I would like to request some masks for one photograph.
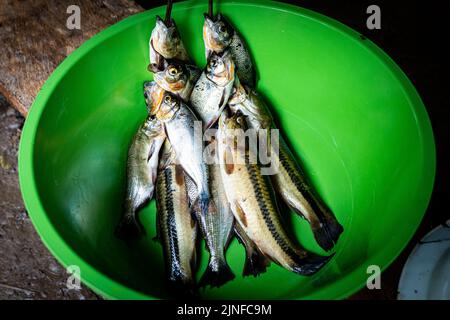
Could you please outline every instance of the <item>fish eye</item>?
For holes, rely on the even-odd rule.
[[[222,33],[226,32],[226,27],[224,25],[220,25],[222,26],[219,26],[219,31]]]
[[[144,96],[147,100],[148,97],[148,94],[145,90],[144,95]]]
[[[178,70],[174,67],[170,67],[168,70],[169,74],[173,76],[177,74],[178,72]]]
[[[166,95],[168,96],[165,96],[164,101],[166,104],[170,104],[172,101],[172,97],[170,95]]]
[[[236,121],[237,121],[237,123],[242,125],[243,124],[243,120],[242,117],[238,117]]]
[[[150,118],[150,120],[154,121],[156,119],[156,115],[151,115]]]

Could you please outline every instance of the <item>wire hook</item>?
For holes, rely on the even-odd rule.
[[[210,18],[213,18],[213,0],[208,0],[208,14]]]
[[[171,17],[172,8],[173,2],[172,0],[168,0],[166,10],[165,21],[166,25],[170,25]]]

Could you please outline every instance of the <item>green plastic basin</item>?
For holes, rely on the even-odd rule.
[[[304,9],[274,2],[258,1],[221,1],[219,8],[234,24],[249,44],[259,75],[258,89],[268,101],[295,153],[301,158],[310,177],[345,229],[335,249],[336,255],[328,265],[312,277],[297,276],[274,264],[259,278],[242,278],[244,250],[234,239],[226,255],[237,279],[218,289],[207,289],[201,293],[204,298],[239,298],[307,299],[344,298],[364,286],[368,277],[367,268],[375,264],[383,270],[394,260],[411,238],[424,215],[432,190],[435,171],[435,149],[430,121],[419,96],[407,78],[391,59],[372,43],[338,22]],[[146,237],[129,246],[113,235],[120,216],[125,189],[125,172],[128,145],[135,131],[146,115],[143,93],[143,82],[152,78],[146,69],[148,62],[148,40],[157,14],[164,15],[164,8],[157,8],[131,17],[103,31],[84,44],[62,63],[46,82],[35,101],[24,127],[19,156],[21,190],[32,221],[47,247],[62,264],[80,266],[82,281],[106,298],[145,299],[166,298],[164,263],[161,246],[152,240],[155,234],[155,206],[153,202],[141,212],[141,220],[147,229]],[[206,1],[175,3],[173,14],[188,50],[199,66],[205,64],[202,30]],[[301,244],[310,250],[323,253],[315,242],[307,223],[290,213],[284,212]],[[207,265],[207,255],[202,244],[199,277]]]

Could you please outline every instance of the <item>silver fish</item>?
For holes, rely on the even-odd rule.
[[[196,137],[195,127],[196,122],[201,125],[195,115],[185,103],[178,97],[166,91],[163,95],[160,105],[154,108],[154,113],[158,119],[164,123],[166,134],[177,156],[179,162],[185,171],[192,179],[195,183],[197,187],[199,203],[202,214],[207,215],[210,198],[210,194],[208,182],[209,178],[209,172],[208,167],[203,160],[203,145],[201,131],[199,129],[199,137]]]
[[[206,57],[208,58],[213,52],[220,53],[229,50],[233,60],[235,62],[237,75],[241,80],[241,82],[251,87],[255,87],[255,72],[251,58],[247,47],[240,36],[225,18],[219,13],[215,19],[206,14],[203,30],[203,35],[206,51]]]
[[[249,163],[250,153],[250,148],[236,148],[235,143],[237,136],[230,132],[230,130],[246,130],[246,121],[244,116],[239,112],[228,119],[225,113],[219,118],[218,146],[222,179],[225,186],[226,194],[235,218],[250,239],[256,244],[263,254],[288,270],[303,275],[310,275],[315,273],[327,263],[331,257],[320,256],[305,250],[293,243],[284,230],[272,186],[269,177],[261,174],[261,169],[258,164]]]
[[[227,103],[233,88],[234,78],[234,63],[229,53],[226,51],[222,54],[213,53],[209,59],[206,67],[199,79],[195,85],[190,98],[190,103],[195,113],[202,119],[205,129],[210,128],[217,120],[225,107]]]
[[[309,222],[316,240],[319,245],[325,250],[330,250],[338,240],[339,236],[343,232],[343,228],[337,220],[333,213],[326,205],[311,185],[301,167],[295,159],[281,135],[280,134],[279,151],[271,153],[272,159],[279,163],[279,171],[270,177],[275,189],[287,205],[291,208],[299,215],[304,218]],[[247,121],[251,127],[257,130],[275,128],[273,119],[267,106],[258,94],[253,90],[247,87],[242,86],[236,81],[237,85],[236,89],[229,101],[229,105],[231,110],[235,111],[240,110],[246,117]]]
[[[199,78],[202,71],[194,65],[186,64],[174,61],[166,61],[164,70],[159,71],[154,74],[154,80],[159,86],[165,90],[175,94],[179,96],[184,102],[188,102],[195,84]]]
[[[195,295],[196,244],[197,236],[197,230],[196,223],[191,214],[185,180],[184,172],[180,165],[176,165],[175,154],[168,140],[166,140],[162,151],[157,180],[156,197],[159,235],[164,250],[164,254],[168,271],[168,279],[173,293],[179,297]]]
[[[155,27],[152,31],[149,43],[149,48],[150,60],[149,71],[155,72],[163,68],[164,59],[174,59],[185,62],[189,62],[190,60],[189,56],[181,39],[180,34],[174,20],[170,18],[170,22],[166,23],[157,15]]]
[[[194,205],[193,210],[201,227],[202,233],[205,235],[206,245],[210,255],[208,266],[199,283],[202,286],[220,287],[227,282],[234,279],[234,275],[227,263],[225,253],[229,243],[233,234],[234,217],[230,209],[229,204],[226,198],[220,174],[220,167],[214,164],[210,166],[210,184],[212,201],[216,206],[215,210],[211,210],[209,214],[205,216],[200,213]],[[186,183],[190,200],[194,203],[197,196],[196,188],[194,182],[187,176]]]
[[[153,116],[148,116],[144,123],[140,126],[134,137],[128,152],[127,169],[127,186],[123,217],[115,233],[120,237],[125,239],[136,237],[142,231],[137,221],[137,213],[153,196],[158,165],[158,155],[162,145],[166,137],[162,123]]]

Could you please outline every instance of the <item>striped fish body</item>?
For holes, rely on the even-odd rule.
[[[323,249],[328,250],[333,248],[343,230],[342,226],[339,223],[332,212],[322,200],[312,187],[302,169],[289,149],[281,134],[279,136],[279,147],[278,152],[271,152],[272,161],[279,164],[279,169],[276,174],[270,176],[273,184],[274,188],[288,206],[298,214],[309,222],[314,234],[316,240]],[[273,119],[267,106],[257,93],[248,88],[244,89],[241,85],[237,91],[236,104],[232,104],[231,109],[236,112],[238,110],[245,115],[249,126],[257,130],[275,128]]]
[[[330,257],[322,257],[306,251],[295,245],[287,235],[282,225],[272,186],[269,177],[262,175],[259,165],[249,163],[249,150],[240,150],[230,145],[227,133],[222,129],[226,126],[221,122],[218,134],[219,156],[222,160],[220,164],[222,180],[225,186],[226,194],[235,218],[249,238],[258,246],[262,253],[288,270],[299,274],[308,275],[315,273],[328,261]],[[229,159],[233,159],[232,164]]]
[[[159,235],[163,247],[168,273],[168,279],[175,290],[181,290],[182,293],[193,293],[194,289],[194,274],[196,266],[196,246],[197,232],[196,223],[191,214],[189,205],[189,201],[185,182],[183,169],[179,165],[173,164],[165,164],[158,172],[156,195]]]

